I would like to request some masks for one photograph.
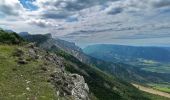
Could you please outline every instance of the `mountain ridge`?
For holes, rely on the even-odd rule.
[[[170,51],[168,49],[170,48],[164,47],[158,47],[150,46],[152,47],[146,46],[135,46],[119,45],[103,44],[100,44],[96,45],[92,45],[88,46],[82,50],[85,52],[85,53],[90,55],[94,57],[94,56],[100,59],[109,61],[113,61],[115,59],[124,59],[125,61],[125,58],[131,59],[142,58],[150,60],[154,60],[164,62],[169,62],[170,56]],[[99,50],[101,51],[98,51]],[[158,54],[159,53],[161,54]],[[101,55],[98,55],[99,54]]]

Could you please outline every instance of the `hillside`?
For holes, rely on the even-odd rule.
[[[120,100],[158,100],[167,100],[169,99],[165,98],[149,94],[139,91],[130,84],[117,78],[103,72],[97,68],[83,63],[73,56],[61,50],[57,50],[59,49],[54,47],[49,51],[54,52],[59,56],[63,57],[65,60],[65,62],[66,70],[70,72],[77,73],[83,76],[85,76],[84,77],[86,81],[89,86],[90,91],[91,89],[92,94],[94,94],[95,98],[91,99],[103,100],[113,100],[111,99]]]
[[[55,52],[54,48],[52,51],[56,53],[56,54],[61,56],[65,58],[66,60],[65,65],[67,70],[74,73],[78,73],[84,77],[88,84],[90,89],[96,97],[100,100],[110,100],[114,99],[119,100],[138,99],[141,100],[146,99],[148,98],[140,94],[140,92],[135,88],[129,84],[116,78],[109,75],[94,67],[92,67],[83,63],[74,57],[68,54],[63,51],[59,51]],[[134,95],[134,91],[136,91],[135,93]]]
[[[24,41],[25,40],[18,35],[16,34],[18,33],[12,32],[7,32],[1,29],[0,30],[0,43],[14,44],[18,44]]]
[[[115,63],[117,65],[115,66],[120,66],[118,70],[120,76],[120,73],[124,74],[128,76],[130,75],[132,80],[142,82],[152,82],[161,83],[170,82],[170,77],[169,79],[170,73],[170,66],[169,62],[166,62],[162,61],[162,58],[168,60],[169,54],[168,48],[160,47],[135,47],[131,46],[113,45],[106,45],[103,44],[99,45],[95,45],[89,46],[83,49],[84,52],[90,56],[94,57],[95,58],[103,60],[110,63],[111,64]],[[106,66],[105,64],[105,67],[103,67],[99,66],[100,69],[104,70],[109,73],[113,74],[115,73],[114,69],[116,69],[110,65],[111,66]],[[124,70],[122,69],[127,70],[126,72],[121,70]],[[127,72],[131,72],[129,73],[127,73]],[[128,78],[127,76],[126,79]],[[156,60],[157,58],[157,62]]]
[[[10,41],[14,38],[15,38],[15,40],[23,39],[17,35],[15,37],[11,37],[7,39],[6,37],[9,37],[10,34],[4,31],[3,30],[3,35],[5,38],[0,37],[2,38],[0,39],[5,40],[0,42],[0,92],[0,99],[3,100],[59,100],[57,99],[64,100],[89,100],[90,98],[88,85],[85,82],[83,77],[77,74],[73,74],[65,70],[62,58],[52,53],[49,53],[35,46],[34,44],[30,43],[24,43],[24,45],[21,41],[19,44],[12,44],[16,42]]]
[[[124,100],[137,100],[135,99],[142,100],[152,100],[154,97],[149,94],[145,94],[145,93],[139,91],[130,84],[110,75],[107,74],[103,72],[97,68],[93,66],[90,66],[90,62],[94,62],[94,61],[89,60],[94,58],[88,58],[88,56],[82,53],[80,53],[81,51],[75,44],[65,41],[57,39],[50,38],[40,43],[38,43],[39,46],[51,52],[53,52],[57,54],[59,56],[63,57],[65,66],[67,71],[75,73],[79,73],[80,75],[84,76],[85,80],[86,81],[88,85],[90,90],[90,94],[92,94],[92,98],[94,99],[101,100],[112,100],[114,99],[119,100],[123,99]],[[83,60],[84,62],[84,57],[86,57],[86,61],[88,60],[89,63],[84,64],[79,60]],[[95,63],[101,66],[99,62],[101,61],[99,60],[98,59]],[[37,37],[34,41],[34,42],[38,41],[38,39]],[[160,97],[155,97],[156,98],[159,100]],[[82,56],[76,56],[78,55],[84,55]],[[73,45],[68,45],[68,44],[72,44]]]

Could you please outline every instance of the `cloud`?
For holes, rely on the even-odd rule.
[[[125,6],[122,4],[125,2],[119,1],[115,1],[117,2],[108,3],[104,10],[105,10],[106,13],[111,15],[115,15],[120,13],[123,12]]]
[[[108,14],[115,15],[120,13],[123,12],[123,8],[117,7],[118,8],[113,7],[115,8],[109,8],[107,12]]]
[[[108,7],[106,7],[106,12],[109,14],[115,15],[116,14],[122,13],[123,11],[127,12],[131,12],[136,13],[134,12],[138,13],[140,12],[144,13],[141,11],[150,11],[160,9],[158,8],[169,7],[170,9],[170,0],[118,0],[120,1],[113,2],[108,4]]]
[[[49,10],[51,11],[47,11],[43,12],[44,13],[40,15],[44,18],[57,19],[64,19],[71,15],[69,12],[61,11]]]
[[[88,0],[37,0],[33,3],[36,5],[40,7],[46,8],[50,8],[57,9],[55,8],[60,9],[64,9],[68,11],[78,11],[84,9],[89,8],[93,6],[100,5],[102,5],[107,2],[112,1],[117,1],[115,0],[106,0],[108,1],[100,0],[92,0],[94,1]],[[48,7],[49,6],[51,7]]]
[[[50,27],[53,26],[53,23],[50,22],[42,19],[33,19],[29,20],[26,22],[32,25],[36,25],[40,27],[44,27],[42,28],[46,27]]]
[[[18,16],[23,10],[24,12],[24,8],[23,7],[18,0],[0,0],[0,13],[4,15],[5,16]]]
[[[107,29],[103,29],[93,30],[95,29],[89,30],[82,30],[68,34],[71,35],[75,35],[73,36],[80,35],[84,35],[82,34],[87,35],[98,34],[99,33],[111,31],[114,29],[111,28]]]
[[[164,34],[160,34],[152,33],[154,34],[143,33],[139,33],[137,34],[129,35],[125,36],[127,35],[123,36],[114,37],[111,39],[145,39],[158,38],[165,38],[170,37],[170,34],[168,33]]]
[[[36,5],[38,7],[42,14],[41,15],[46,18],[59,19],[64,19],[74,15],[78,13],[79,11],[89,8],[99,5],[102,5],[110,1],[117,1],[115,0],[106,0],[108,1],[100,0],[92,0],[94,1],[88,0],[35,0],[37,1],[33,2],[35,6]]]
[[[170,0],[152,0],[151,2],[152,6],[157,8],[164,7],[168,7],[169,6],[170,8]]]

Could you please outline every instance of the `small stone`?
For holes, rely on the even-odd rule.
[[[26,80],[26,82],[28,85],[31,81]]]
[[[12,71],[17,71],[17,69],[16,68],[12,68]]]
[[[59,90],[58,92],[57,90],[57,96],[61,95],[60,94]]]
[[[21,64],[28,64],[28,62],[24,60],[19,60],[18,63]]]
[[[30,91],[30,88],[28,87],[25,89],[28,91]]]
[[[47,71],[47,68],[45,67],[41,67],[41,70],[46,71]]]

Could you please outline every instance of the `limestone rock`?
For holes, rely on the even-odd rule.
[[[55,86],[57,90],[60,90],[57,92],[59,96],[63,97],[64,96],[71,96],[75,99],[73,100],[89,100],[89,95],[88,97],[89,90],[88,86],[85,82],[84,78],[81,76],[77,74],[60,73],[59,73],[54,73],[56,74],[51,75],[51,80],[52,82]]]

